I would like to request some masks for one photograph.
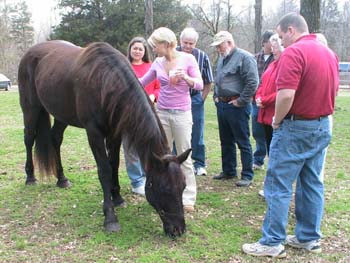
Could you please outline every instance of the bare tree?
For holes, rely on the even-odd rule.
[[[262,23],[262,0],[256,0],[255,3],[255,44],[254,42],[255,48],[254,47],[255,53],[259,52],[259,51],[261,47],[261,41]]]
[[[192,14],[194,18],[194,20],[196,20],[202,25],[204,29],[202,33],[208,36],[212,36],[216,34],[219,30],[221,11],[222,11],[220,7],[222,0],[217,1],[213,0],[208,10],[206,12],[205,7],[205,6],[201,0],[198,4],[192,6],[188,6],[188,7]]]
[[[153,1],[151,0],[145,0],[145,21],[144,19],[145,25],[145,37],[147,38],[152,34],[153,30]]]
[[[320,0],[301,0],[300,3],[300,14],[306,19],[309,29],[310,33],[315,32],[320,32],[320,15],[321,5]]]

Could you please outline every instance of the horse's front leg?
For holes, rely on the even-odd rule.
[[[121,207],[125,207],[127,205],[126,204],[125,200],[121,197],[120,192],[119,175],[120,153],[121,140],[119,139],[115,139],[107,138],[106,141],[106,145],[109,159],[112,170],[112,179],[113,185],[111,195],[112,193],[112,199],[115,206]]]
[[[112,173],[112,168],[109,161],[106,151],[105,143],[103,134],[99,131],[97,127],[93,127],[87,130],[88,140],[94,156],[97,165],[98,173],[99,180],[101,184],[104,196],[103,206],[103,210],[105,218],[104,223],[105,230],[108,232],[115,232],[120,230],[120,226],[118,222],[117,216],[115,215],[113,202],[111,193],[113,184]]]

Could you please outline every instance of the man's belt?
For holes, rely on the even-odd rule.
[[[193,96],[198,94],[201,92],[199,90],[191,89],[190,90],[190,95]]]
[[[319,121],[324,118],[328,117],[328,115],[323,115],[318,117],[314,117],[310,118],[311,117],[305,117],[298,115],[289,114],[283,119],[288,120],[295,120],[312,121],[317,120]]]
[[[224,102],[226,103],[236,99],[240,97],[241,96],[234,96],[220,97],[221,96],[217,97],[219,101]]]

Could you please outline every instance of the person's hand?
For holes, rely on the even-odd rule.
[[[275,118],[273,115],[272,122],[272,128],[275,129],[279,128],[281,124],[281,122],[277,123],[275,122]]]
[[[262,108],[264,108],[264,106],[261,101],[261,99],[259,96],[258,99],[257,97],[255,101],[257,106],[257,107]]]
[[[154,104],[155,100],[155,95],[154,94],[150,94],[149,97],[150,99]]]
[[[178,69],[176,69],[175,75],[180,79],[181,79],[185,80],[187,76],[185,70],[180,68]]]
[[[236,107],[240,107],[239,102],[238,104],[238,99],[235,99],[227,103],[230,104],[231,104],[235,106]]]

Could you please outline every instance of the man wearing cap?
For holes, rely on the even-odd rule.
[[[214,36],[214,40],[211,46],[214,46],[220,55],[218,60],[215,80],[214,95],[214,99],[217,109],[217,113],[221,145],[222,165],[222,172],[218,175],[213,177],[213,179],[221,180],[230,179],[237,177],[237,172],[236,143],[240,151],[241,161],[242,165],[241,180],[236,182],[236,186],[250,186],[254,175],[253,170],[253,161],[252,148],[250,142],[249,120],[251,111],[251,101],[256,91],[259,81],[256,61],[253,55],[246,51],[236,47],[231,33],[225,31],[221,31]]]
[[[256,104],[254,99],[252,103],[252,131],[253,137],[256,143],[256,147],[253,156],[253,170],[260,170],[264,168],[264,161],[267,151],[266,146],[265,133],[263,125],[257,122],[258,115],[259,109]],[[263,73],[274,59],[274,57],[272,53],[272,49],[271,44],[269,40],[274,33],[272,30],[268,30],[263,33],[262,38],[262,50],[258,53],[255,56],[257,63],[258,72],[259,78],[259,83],[261,82],[261,78]]]

